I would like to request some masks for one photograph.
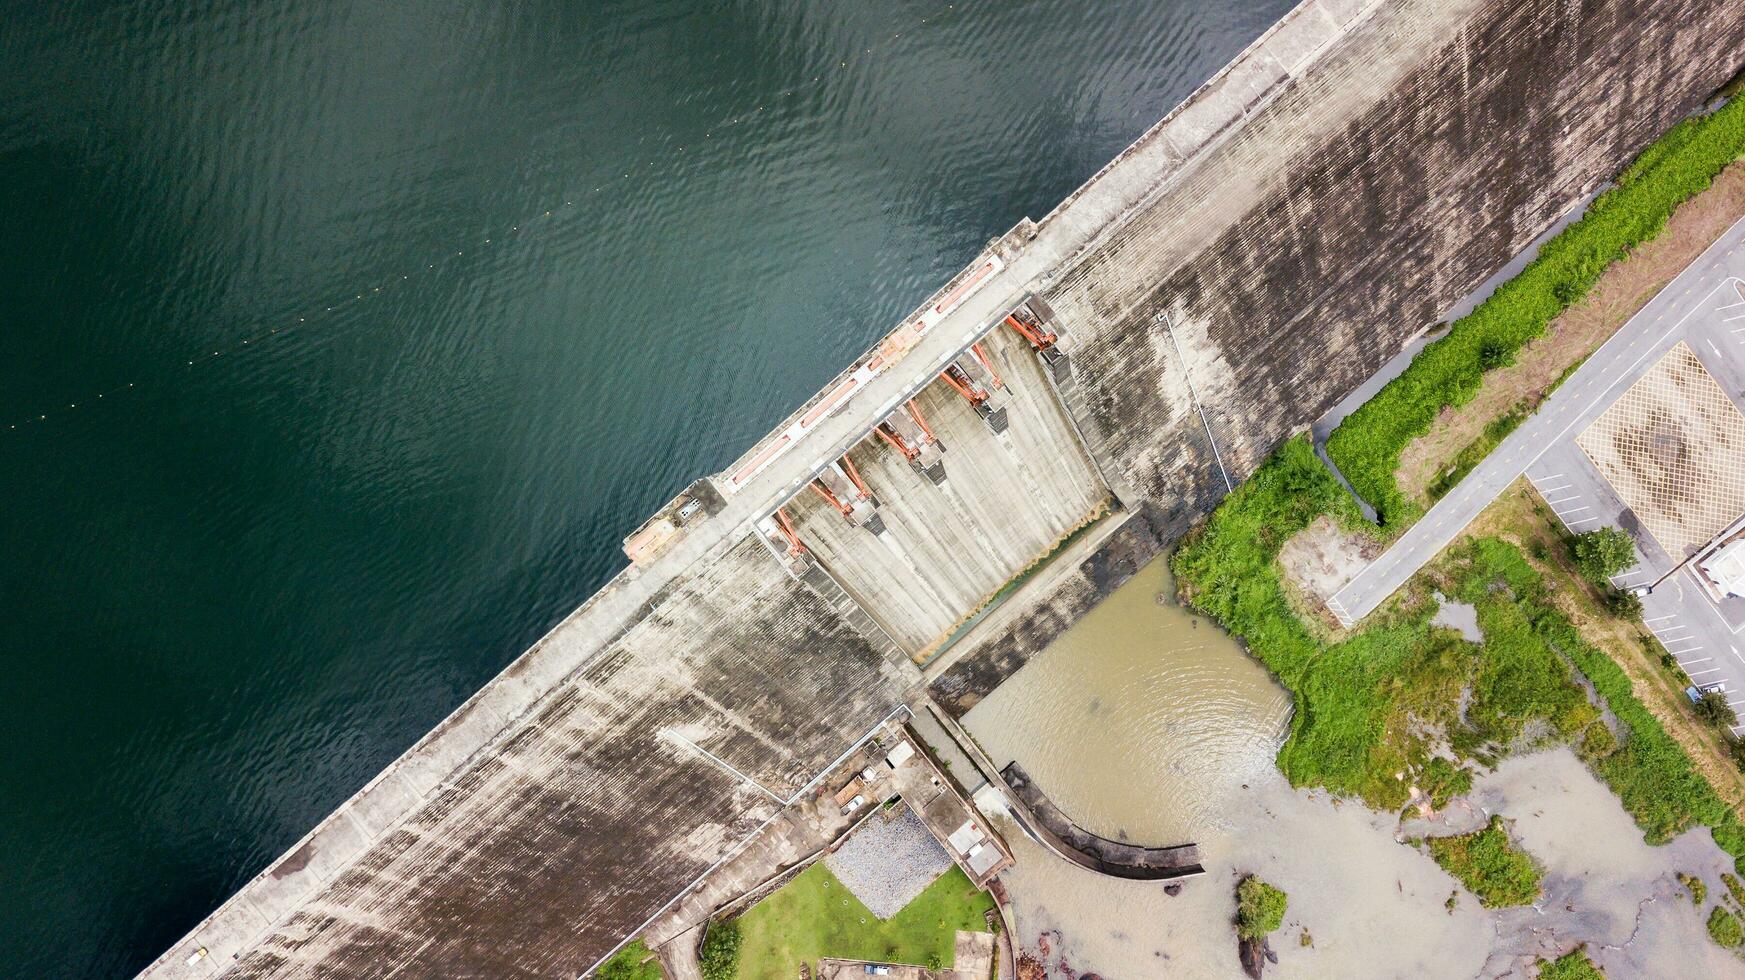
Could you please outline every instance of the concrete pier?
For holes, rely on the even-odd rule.
[[[887,337],[722,473],[698,481],[626,541],[633,564],[142,973],[143,977],[546,977],[580,973],[730,860],[924,682],[914,663],[1103,502],[1116,511],[1098,551],[1055,573],[929,670],[935,697],[955,713],[972,703],[1198,518],[1284,438],[1308,424],[1553,220],[1733,74],[1745,45],[1745,4],[1711,0],[1307,0],[1047,217],[1006,233]],[[1003,433],[939,376],[979,342],[1005,384]],[[912,401],[942,447],[943,486],[922,474],[877,430]],[[883,533],[850,521],[809,486],[845,456],[875,497]],[[1044,359],[1004,319],[1027,303],[1060,338]]]

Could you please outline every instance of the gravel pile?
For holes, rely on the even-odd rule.
[[[949,855],[930,834],[917,816],[906,805],[898,804],[899,817],[887,821],[884,815],[876,815],[867,821],[845,841],[839,850],[825,857],[825,863],[836,877],[878,918],[888,920],[952,865]]]

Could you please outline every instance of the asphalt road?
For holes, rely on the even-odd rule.
[[[1417,571],[1449,545],[1488,504],[1551,449],[1569,442],[1675,343],[1686,339],[1736,402],[1745,378],[1745,319],[1729,319],[1744,312],[1745,277],[1745,221],[1733,225],[1584,363],[1544,405],[1373,563],[1342,587],[1329,601],[1329,608],[1348,627],[1380,606]]]

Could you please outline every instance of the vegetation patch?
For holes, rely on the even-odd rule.
[[[1485,908],[1494,908],[1531,904],[1540,895],[1541,871],[1532,858],[1513,843],[1500,817],[1493,816],[1485,829],[1466,835],[1428,839],[1427,843],[1433,858],[1478,898]]]
[[[1540,637],[1513,592],[1537,581],[1530,566],[1506,562],[1507,546],[1497,542],[1461,550],[1442,567],[1439,584],[1447,593],[1474,605],[1487,640],[1482,647],[1430,622],[1436,608],[1420,582],[1415,596],[1376,625],[1337,643],[1323,642],[1290,610],[1274,559],[1283,542],[1324,512],[1354,523],[1355,508],[1304,439],[1287,442],[1257,474],[1225,500],[1205,527],[1187,539],[1172,560],[1184,601],[1213,616],[1289,687],[1298,701],[1290,735],[1279,754],[1279,767],[1295,786],[1323,786],[1339,794],[1359,797],[1377,809],[1399,809],[1414,781],[1436,806],[1470,787],[1470,771],[1435,752],[1444,737],[1463,758],[1526,738],[1572,737],[1598,717],[1564,662]]]
[[[878,920],[820,861],[735,920],[743,933],[737,976],[743,980],[793,980],[803,963],[814,964],[824,956],[922,965],[953,962],[956,931],[988,931],[984,913],[995,907],[991,896],[976,889],[960,869],[952,867],[888,921]]]
[[[1535,260],[1416,356],[1408,368],[1340,424],[1327,441],[1327,453],[1387,526],[1409,523],[1418,511],[1400,490],[1395,474],[1406,445],[1429,430],[1442,407],[1464,405],[1478,392],[1484,372],[1510,363],[1520,347],[1541,335],[1557,315],[1584,295],[1606,267],[1637,245],[1656,236],[1677,205],[1707,187],[1717,173],[1745,152],[1745,100],[1734,100],[1710,115],[1680,123],[1645,150],[1620,177],[1618,186],[1597,197],[1582,218],[1545,243]]]
[[[1712,910],[1707,921],[1707,929],[1712,940],[1723,947],[1735,948],[1745,944],[1745,931],[1736,915],[1717,904]]]
[[[1288,897],[1286,893],[1253,875],[1247,875],[1239,882],[1237,890],[1238,906],[1236,922],[1239,939],[1247,940],[1260,940],[1280,928],[1288,905]]]
[[[1408,587],[1408,597],[1372,617],[1376,624],[1342,640],[1320,637],[1292,613],[1274,559],[1283,542],[1323,513],[1356,525],[1355,507],[1303,438],[1285,443],[1251,479],[1226,498],[1204,526],[1185,539],[1172,561],[1183,600],[1214,618],[1279,678],[1297,700],[1290,735],[1278,754],[1279,769],[1296,786],[1319,786],[1382,810],[1397,809],[1407,800],[1407,780],[1433,776],[1431,751],[1440,732],[1457,754],[1489,759],[1494,744],[1581,739],[1589,766],[1611,788],[1650,844],[1661,844],[1698,823],[1710,826],[1719,845],[1737,860],[1745,856],[1745,827],[1634,692],[1630,678],[1607,654],[1586,642],[1568,618],[1553,605],[1541,576],[1512,544],[1484,538],[1452,549],[1433,573],[1444,593],[1476,606],[1487,641],[1480,647],[1429,624],[1432,606],[1422,581]],[[1569,662],[1583,674],[1618,722],[1610,743],[1593,728],[1598,712],[1573,680]],[[1459,710],[1462,692],[1470,692],[1464,719]]]
[[[1723,872],[1721,876],[1723,882],[1735,904],[1745,908],[1745,886],[1742,886],[1739,878],[1731,874]]]
[[[1702,906],[1706,901],[1707,893],[1706,884],[1701,877],[1682,872],[1678,872],[1677,878],[1682,886],[1687,890],[1693,905]]]
[[[653,953],[642,940],[638,939],[629,944],[600,966],[592,975],[597,980],[664,980],[664,973]]]
[[[1578,947],[1554,961],[1539,960],[1538,980],[1605,980],[1605,974],[1595,966],[1587,956],[1584,947]]]

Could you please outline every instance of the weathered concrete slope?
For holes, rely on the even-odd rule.
[[[1075,339],[1073,354],[1081,389],[1073,407],[1095,457],[1126,503],[1147,509],[1150,530],[1170,540],[1227,492],[1187,383],[1205,410],[1230,479],[1240,482],[1285,436],[1304,428],[1545,228],[1733,74],[1745,53],[1745,4],[1697,0],[1539,0],[1438,2],[1392,4],[1343,38],[1339,48],[1258,112],[1230,122],[1229,136],[1051,278],[1044,295]],[[992,639],[934,685],[938,700],[963,712],[1118,581],[1104,565],[1095,589],[1081,575],[1005,636]]]
[[[746,458],[774,460],[725,494],[720,476],[698,491],[707,511],[647,553],[145,971],[147,977],[556,977],[581,972],[737,846],[907,694],[919,679],[899,647],[925,646],[1051,535],[1112,489],[1127,521],[1099,551],[994,635],[976,642],[933,686],[940,700],[963,711],[1217,501],[1226,488],[1200,407],[1234,479],[1378,365],[1446,305],[1731,74],[1745,38],[1745,3],[1718,0],[1308,0],[1039,225],[1021,224],[974,267],[988,271],[973,293],[949,289],[929,302],[931,333],[903,327],[904,349],[840,404],[823,393],[795,415],[817,423],[799,438],[772,432]],[[959,498],[917,481],[892,493],[906,563],[808,504],[807,483],[845,452],[881,486],[912,477],[865,441],[876,423],[912,397],[953,432],[946,463]],[[1013,430],[995,440],[941,390],[937,372],[977,339],[1009,354],[1011,338],[985,336],[1034,291],[1051,301],[1076,368],[1056,403],[1027,369],[1014,366]],[[793,507],[820,560],[800,581],[790,577],[753,529],[779,507]],[[966,497],[971,481],[1023,496],[996,511]]]
[[[780,571],[757,540],[749,538],[671,595],[505,743],[382,838],[316,900],[288,910],[274,909],[271,889],[250,896],[264,917],[289,910],[288,919],[236,963],[238,977],[378,977],[398,968],[403,976],[551,977],[577,973],[595,956],[777,810],[776,802],[680,740],[690,741],[786,799],[888,710],[903,686],[889,681],[887,659],[815,594]],[[332,842],[316,840],[268,875],[291,878],[326,860]]]

